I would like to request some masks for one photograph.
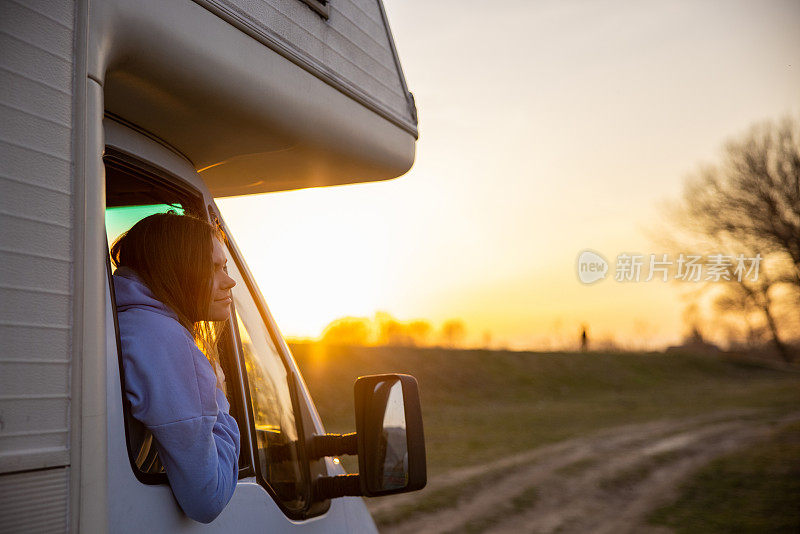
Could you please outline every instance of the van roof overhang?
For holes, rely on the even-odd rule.
[[[196,169],[213,195],[220,197],[390,179],[404,174],[413,164],[415,153],[416,125],[373,110],[202,7],[190,2],[122,1],[93,4],[90,30],[89,75],[104,85],[105,111],[146,131],[185,156]]]

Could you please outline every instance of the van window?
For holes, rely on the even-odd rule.
[[[185,208],[180,204],[151,204],[153,205],[108,207],[105,212],[105,221],[107,238],[109,249],[116,239],[122,234],[132,227],[138,221],[150,215],[172,211],[182,215],[185,214]]]
[[[180,214],[189,214],[207,219],[202,198],[199,194],[165,176],[160,176],[121,155],[111,155],[104,160],[106,168],[106,194],[107,204],[105,214],[106,232],[109,248],[116,238],[144,217],[172,210]],[[166,484],[167,479],[151,434],[144,426],[130,415],[130,405],[124,391],[125,378],[119,347],[119,332],[117,326],[116,307],[112,306],[117,338],[122,400],[125,419],[125,430],[130,462],[135,474],[140,481],[149,484]],[[246,419],[243,408],[243,393],[238,383],[238,368],[234,340],[229,323],[219,340],[218,347],[221,366],[226,376],[227,394],[231,407],[230,412],[241,429],[246,428]],[[251,476],[253,472],[247,447],[243,444],[239,458],[240,470],[239,477]],[[114,303],[113,282],[112,284],[110,254],[107,258],[109,274],[109,289]],[[247,432],[241,432],[242,439],[246,439]]]
[[[304,510],[308,499],[307,484],[301,464],[298,436],[299,432],[294,410],[292,390],[293,379],[281,356],[263,315],[252,292],[253,287],[240,271],[234,254],[229,249],[228,274],[238,283],[232,290],[238,336],[247,376],[251,414],[255,431],[254,444],[257,450],[256,465],[260,480],[288,512]]]

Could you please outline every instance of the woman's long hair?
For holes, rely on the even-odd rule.
[[[209,223],[194,216],[181,215],[171,211],[147,216],[115,240],[111,248],[111,258],[115,267],[126,267],[132,269],[158,300],[175,312],[179,321],[193,336],[196,343],[210,361],[218,361],[217,341],[225,323],[206,320],[212,300],[212,280],[214,273],[212,239],[225,240],[220,231]]]

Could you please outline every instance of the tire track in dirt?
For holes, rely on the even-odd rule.
[[[609,533],[642,532],[647,529],[642,523],[648,512],[669,499],[680,482],[693,471],[714,458],[765,437],[775,430],[770,423],[731,422],[710,425],[706,428],[692,431],[657,441],[643,448],[620,451],[619,455],[605,458],[601,463],[572,478],[558,477],[537,481],[540,486],[539,499],[529,510],[498,521],[492,528],[485,529],[488,533],[553,532],[584,532]]]
[[[482,464],[458,469],[430,478],[425,489],[421,491],[368,500],[367,505],[372,515],[385,513],[424,501],[430,493],[461,485],[472,479],[511,468],[515,466],[526,464],[558,454],[565,450],[579,445],[583,442],[593,442],[605,440],[621,435],[637,439],[635,435],[641,432],[654,435],[678,431],[679,429],[703,424],[707,422],[746,417],[755,415],[759,411],[750,409],[720,411],[690,418],[657,420],[645,423],[618,426],[593,433],[589,436],[554,443]]]
[[[738,410],[714,413],[683,420],[666,420],[613,428],[588,436],[549,445],[479,466],[460,469],[431,480],[426,493],[456,487],[480,477],[490,482],[465,499],[457,500],[449,507],[428,513],[411,515],[407,520],[381,528],[384,533],[438,533],[468,531],[513,532],[583,532],[587,531],[624,532],[628,525],[638,522],[659,495],[663,495],[690,471],[714,457],[755,439],[766,431],[766,424],[752,421],[759,413],[754,410]],[[671,460],[646,472],[648,491],[632,494],[625,486],[616,491],[598,487],[601,481],[612,479],[654,460]],[[407,494],[402,502],[378,501],[370,506],[372,513],[383,514],[422,502],[426,494]],[[516,499],[536,487],[536,499],[527,509],[517,510]],[[496,481],[491,479],[491,473],[501,472]]]

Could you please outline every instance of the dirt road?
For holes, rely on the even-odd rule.
[[[614,428],[589,436],[558,443],[478,466],[461,469],[430,480],[427,488],[421,492],[367,502],[371,510],[383,524],[379,530],[387,534],[471,532],[509,533],[592,532],[600,533],[659,532],[643,523],[647,513],[673,497],[679,483],[693,471],[716,457],[765,438],[782,425],[800,419],[800,412],[779,418],[769,417],[756,411],[728,411],[688,419],[660,421]]]

